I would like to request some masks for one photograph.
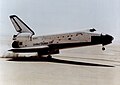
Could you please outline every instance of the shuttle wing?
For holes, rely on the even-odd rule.
[[[44,52],[45,50],[45,52],[49,50],[49,47],[47,46],[45,47],[32,47],[28,48],[30,47],[24,48],[18,48],[8,50],[11,51],[21,53],[34,52]]]
[[[69,48],[80,46],[84,46],[88,44],[88,45],[91,44],[92,46],[92,43],[88,42],[84,43],[86,42],[83,42],[79,43],[81,42],[78,42],[74,43],[60,43],[54,44],[50,44],[47,46],[40,47],[42,46],[38,47],[30,47],[16,48],[8,50],[16,53],[23,53],[36,52],[41,53],[41,55],[43,55],[54,54],[52,53],[60,50],[60,49]]]
[[[54,54],[58,54],[59,53],[59,49],[55,48],[50,48],[49,46],[45,46],[41,47],[42,46],[38,47],[28,47],[20,48],[16,48],[8,50],[9,51],[11,51],[17,53],[27,53],[36,52],[40,54],[38,55],[43,55]]]

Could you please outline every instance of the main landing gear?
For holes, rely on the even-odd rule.
[[[49,55],[48,54],[47,59],[52,59],[52,57],[53,56]]]
[[[49,55],[45,56],[41,55],[38,51],[38,57],[42,59],[42,58],[47,59],[52,59],[52,56],[48,54]]]

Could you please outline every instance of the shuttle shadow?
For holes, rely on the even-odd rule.
[[[115,67],[111,65],[98,64],[92,63],[81,62],[75,61],[66,60],[53,58],[49,59],[45,57],[38,58],[32,57],[16,57],[8,60],[9,61],[15,61],[19,62],[17,61],[22,62],[47,62],[58,63],[67,64],[78,65],[89,66],[93,66],[106,67]]]

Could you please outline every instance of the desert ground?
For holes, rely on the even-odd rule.
[[[120,77],[120,45],[108,45],[107,47],[106,45],[106,50],[104,51],[101,50],[101,46],[97,46],[85,47],[75,48],[64,50],[61,51],[60,54],[56,55],[53,55],[53,60],[48,60],[42,59],[37,60],[31,59],[25,60],[25,58],[18,60],[11,60],[11,58],[0,58],[0,85],[120,85],[120,81],[119,83]]]

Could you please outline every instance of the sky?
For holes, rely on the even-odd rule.
[[[11,44],[12,35],[17,34],[9,18],[10,15],[14,14],[18,16],[31,28],[35,31],[36,35],[44,35],[58,33],[62,33],[76,31],[84,30],[92,27],[103,33],[107,33],[113,35],[115,39],[114,41],[116,42],[120,42],[120,0],[0,0],[0,38],[1,40],[0,45],[4,44],[7,45],[7,46]]]

